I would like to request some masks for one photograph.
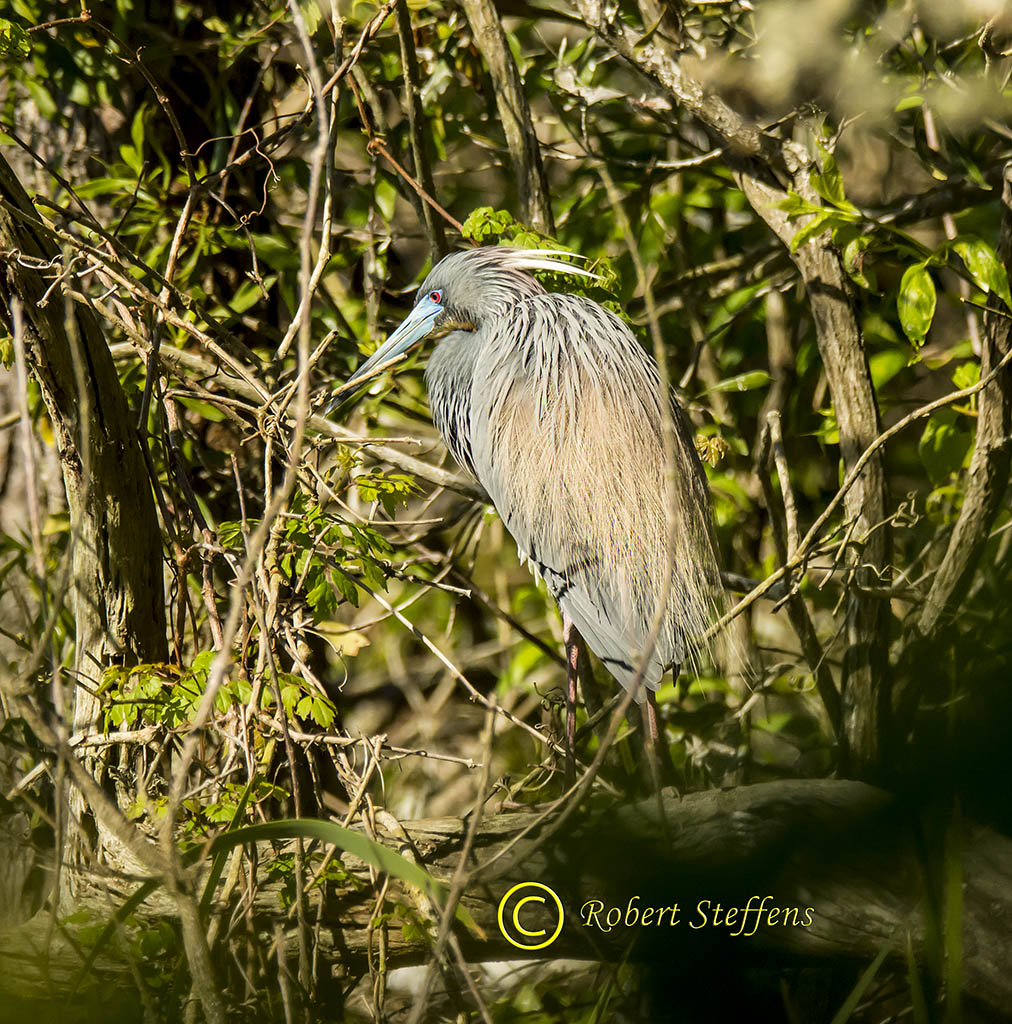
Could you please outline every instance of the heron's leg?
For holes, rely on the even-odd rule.
[[[646,744],[649,748],[648,759],[651,763],[651,775],[657,775],[653,780],[655,786],[658,781],[665,780],[669,786],[674,782],[674,768],[667,743],[663,735],[657,709],[655,691],[648,689],[645,703],[643,704],[646,729]]]
[[[579,669],[580,635],[572,621],[563,610],[562,614],[567,673],[566,704],[566,740],[565,781],[567,788],[575,781],[575,719],[576,687]]]
[[[659,737],[659,729],[655,690],[647,689],[646,710],[648,730],[648,742],[656,749]]]

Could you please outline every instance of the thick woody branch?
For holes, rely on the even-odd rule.
[[[880,452],[871,459],[844,499],[846,516],[856,524],[855,535],[866,537],[849,600],[847,623],[847,651],[845,656],[844,731],[847,743],[845,770],[874,774],[881,765],[890,708],[886,683],[888,610],[884,603],[862,591],[878,581],[890,562],[891,544],[887,526],[888,494],[882,456]],[[824,235],[799,246],[793,258],[806,287],[820,353],[828,381],[839,430],[841,458],[849,471],[880,432],[878,409],[849,283],[838,253]],[[779,205],[786,193],[743,172],[738,179],[753,208],[788,248],[802,224],[790,220]]]
[[[963,597],[986,544],[990,529],[1002,504],[1009,480],[1012,408],[1012,374],[1007,369],[979,393],[976,439],[969,472],[965,499],[945,553],[917,621],[918,631],[925,636],[930,635],[944,617],[953,611]],[[999,298],[992,295],[984,324],[985,329],[981,357],[981,376],[985,377],[1009,351],[1011,322]],[[1008,274],[1012,278],[1012,163],[1007,163],[1004,172],[999,256]]]
[[[430,196],[436,196],[424,130],[424,114],[420,98],[421,84],[418,62],[413,39],[410,15],[406,0],[397,0],[396,11],[397,25],[404,73],[405,103],[407,107],[415,178],[423,190]],[[419,208],[430,244],[433,263],[446,252],[446,242],[442,222],[431,205],[420,201]]]
[[[734,155],[755,158],[772,167],[781,163],[780,144],[734,110],[718,96],[707,92],[700,83],[685,73],[666,45],[662,37],[643,42],[638,31],[623,22],[618,15],[616,7],[601,0],[573,0],[573,5],[587,25],[595,31],[618,53],[669,94],[677,104],[704,124],[719,143],[726,145]]]
[[[166,657],[161,541],[152,494],[132,417],[96,316],[85,304],[64,306],[59,291],[42,300],[49,284],[37,268],[41,265],[60,266],[59,258],[48,237],[31,226],[36,217],[33,205],[7,163],[0,157],[0,248],[6,252],[0,276],[0,318],[11,330],[10,303],[20,301],[25,313],[25,350],[30,371],[38,382],[54,427],[76,543],[74,549],[74,606],[77,634],[77,669],[86,677],[93,678],[115,660],[156,661]],[[83,722],[94,710],[86,699],[78,710]]]
[[[76,670],[79,678],[96,680],[109,665],[166,660],[161,538],[148,476],[131,413],[97,319],[86,304],[74,305],[58,291],[46,299],[47,285],[38,268],[40,264],[61,265],[47,237],[33,227],[34,207],[8,164],[0,157],[0,248],[7,252],[0,281],[0,322],[17,331],[12,307],[19,302],[25,313],[24,341],[27,360],[43,396],[56,434],[73,535],[73,605],[76,633]],[[91,751],[82,764],[28,700],[14,694],[11,698],[42,743],[61,756],[77,789],[70,801],[72,819],[63,856],[78,865],[90,831],[84,820],[95,814],[104,851],[120,847],[130,850],[147,870],[163,874],[173,892],[194,979],[209,1022],[224,1020],[194,899],[185,891],[158,851],[144,840],[136,840],[132,830],[100,788],[103,755]],[[79,686],[75,692],[74,725],[77,730],[87,729],[100,713],[93,687]]]
[[[555,229],[538,140],[534,127],[530,108],[519,71],[510,51],[504,30],[492,0],[461,0],[477,45],[489,69],[495,89],[497,105],[516,176],[519,195],[526,222],[543,234],[554,235]]]

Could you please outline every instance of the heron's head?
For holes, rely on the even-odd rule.
[[[568,254],[550,250],[516,249],[505,247],[485,247],[452,253],[444,258],[432,269],[419,289],[411,313],[341,389],[342,393],[374,375],[382,367],[429,339],[437,340],[455,332],[476,332],[487,319],[502,315],[513,303],[545,291],[529,272],[535,270],[553,271],[590,277],[597,276],[557,257]]]

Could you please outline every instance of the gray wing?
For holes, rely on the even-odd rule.
[[[666,477],[658,371],[624,323],[594,302],[574,295],[537,295],[518,304],[485,329],[476,355],[470,406],[470,429],[474,469],[516,542],[594,652],[624,687],[631,685],[669,576],[671,583],[659,638],[643,679],[655,689],[667,667],[686,658],[688,641],[704,632],[719,604],[718,574],[712,538],[709,493],[682,411],[675,406],[677,472],[673,497]],[[679,527],[674,544],[669,546],[668,510],[672,508]]]

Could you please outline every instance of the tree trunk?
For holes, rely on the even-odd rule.
[[[8,330],[14,333],[14,303],[20,303],[22,336],[27,368],[38,384],[53,426],[69,506],[72,552],[71,604],[76,628],[73,717],[74,732],[93,730],[100,717],[100,703],[93,693],[108,666],[166,660],[166,648],[161,539],[149,478],[131,413],[97,319],[89,307],[66,300],[53,282],[65,265],[22,186],[6,162],[0,156],[0,299],[0,317]],[[79,843],[82,826],[93,829],[83,818],[84,805],[74,799],[78,815],[68,838]],[[91,764],[91,771],[100,777],[100,764]]]

